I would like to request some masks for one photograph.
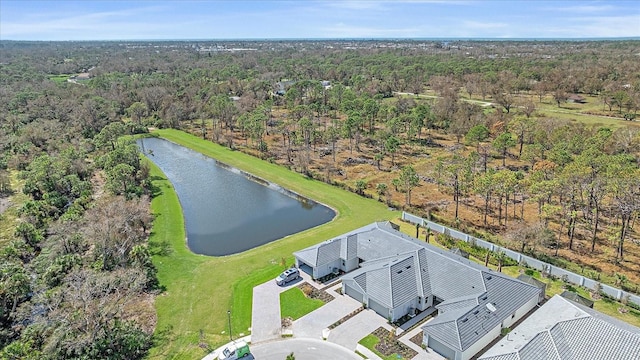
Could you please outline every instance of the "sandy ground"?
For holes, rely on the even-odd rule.
[[[0,214],[1,214],[7,209],[8,209],[11,204],[11,202],[9,198],[0,198]]]

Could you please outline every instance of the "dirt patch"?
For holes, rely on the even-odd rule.
[[[378,327],[372,334],[376,336],[381,341],[375,346],[377,350],[385,356],[391,356],[394,354],[399,354],[402,358],[407,359],[411,359],[417,355],[418,353],[414,350],[410,348],[398,340],[394,330],[388,330],[382,327]]]
[[[422,346],[423,342],[423,332],[421,331],[412,337],[410,339],[411,342],[419,346]]]
[[[4,198],[0,197],[0,215],[6,211],[11,205],[12,204],[10,199],[8,198]]]
[[[323,290],[318,289],[314,287],[310,284],[305,282],[297,286],[308,298],[313,299],[318,299],[326,303],[330,302],[330,301],[334,300],[334,297],[330,295],[330,294]]]

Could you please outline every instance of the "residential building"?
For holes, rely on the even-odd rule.
[[[496,272],[460,256],[420,241],[394,229],[389,222],[378,222],[361,228],[294,253],[297,267],[317,278],[340,271],[347,272],[342,278],[343,293],[356,299],[390,321],[395,321],[405,316],[411,316],[417,312],[436,309],[439,314],[423,327],[423,344],[449,359],[462,360],[469,359],[499,336],[502,330],[512,325],[537,305],[542,289]]]
[[[555,295],[540,308],[481,356],[478,360],[566,360],[573,359],[596,360],[635,360],[640,359],[640,329],[569,300],[559,295]]]

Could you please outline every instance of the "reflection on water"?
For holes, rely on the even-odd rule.
[[[252,248],[330,221],[335,215],[334,211],[324,206],[238,170],[220,164],[214,160],[194,151],[162,139],[154,138],[138,139],[138,144],[144,152],[159,167],[173,184],[181,203],[185,220],[189,247],[194,253],[218,256],[241,252]]]

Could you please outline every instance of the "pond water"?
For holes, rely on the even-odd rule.
[[[238,253],[327,222],[334,218],[335,212],[329,208],[238,170],[229,167],[199,153],[163,139],[155,138],[138,139],[138,145],[148,158],[161,169],[174,186],[181,204],[185,221],[188,247],[194,252],[199,254],[219,256]]]

